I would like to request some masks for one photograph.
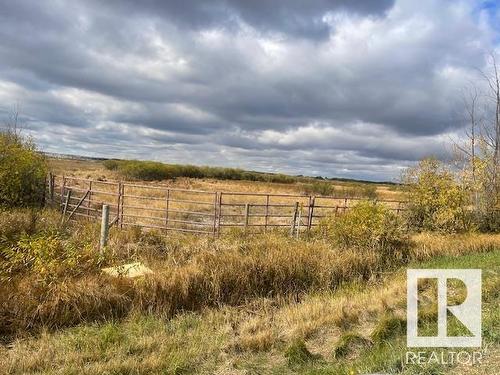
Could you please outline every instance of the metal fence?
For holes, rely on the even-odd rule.
[[[262,193],[238,192],[214,192],[153,185],[144,185],[126,182],[115,182],[50,175],[48,179],[48,191],[47,198],[50,203],[59,205],[66,221],[80,218],[95,219],[100,217],[103,204],[109,205],[111,224],[121,227],[132,226],[160,229],[166,231],[176,231],[217,235],[226,229],[238,227],[250,232],[261,232],[273,228],[281,228],[297,235],[318,225],[323,217],[342,214],[364,198]],[[378,200],[399,215],[404,209],[404,202],[396,200]]]

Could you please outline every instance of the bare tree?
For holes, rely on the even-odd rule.
[[[464,89],[463,98],[463,103],[467,119],[468,125],[465,131],[465,138],[464,142],[453,140],[454,146],[458,154],[462,156],[460,157],[464,162],[464,167],[470,169],[470,177],[474,185],[476,182],[476,151],[478,144],[478,130],[481,124],[481,119],[478,106],[479,106],[480,96],[478,89],[475,85],[472,85],[465,90]]]
[[[10,141],[17,142],[21,139],[22,134],[23,130],[22,126],[20,125],[19,116],[19,108],[17,104],[16,106],[9,114],[8,118],[4,123],[3,130],[0,130]]]
[[[462,141],[454,142],[455,149],[458,153],[460,162],[463,167],[463,181],[472,193],[472,200],[476,213],[488,221],[498,213],[498,208],[500,188],[500,179],[499,175],[500,163],[500,67],[494,54],[490,53],[487,59],[487,65],[485,69],[479,70],[479,78],[464,91],[464,111],[466,115],[468,124],[465,131],[465,135]]]
[[[492,110],[492,115],[488,122],[487,120],[482,128],[482,139],[485,144],[487,149],[489,148],[492,154],[490,169],[491,184],[495,195],[495,205],[498,201],[499,187],[500,147],[500,83],[499,68],[496,57],[494,53],[490,53],[488,64],[489,66],[487,71],[482,71],[482,75],[487,84],[487,88],[486,97]]]

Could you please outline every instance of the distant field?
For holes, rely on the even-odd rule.
[[[221,180],[210,178],[189,178],[181,177],[174,180],[167,180],[156,182],[149,182],[147,184],[167,186],[178,188],[187,188],[211,191],[221,191],[250,192],[260,193],[315,194],[311,190],[313,184],[318,183],[331,185],[335,195],[339,195],[355,193],[359,191],[363,192],[363,188],[374,189],[378,199],[398,200],[404,197],[398,185],[378,183],[371,183],[348,181],[319,181],[312,178],[304,178],[303,181],[290,183],[265,182],[261,181],[229,180]],[[64,159],[50,158],[49,160],[51,169],[55,174],[86,178],[109,180],[118,180],[122,179],[119,173],[105,168],[103,161]]]

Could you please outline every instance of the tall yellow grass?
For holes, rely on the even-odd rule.
[[[407,260],[376,252],[337,248],[327,240],[318,238],[296,240],[277,233],[247,237],[240,233],[224,236],[218,239],[171,234],[167,237],[155,232],[142,233],[136,230],[122,231],[116,230],[112,232],[107,259],[108,265],[140,260],[155,271],[152,275],[133,280],[108,277],[100,273],[97,263],[83,275],[70,269],[48,284],[29,268],[0,285],[0,334],[9,334],[41,327],[56,327],[73,325],[83,321],[92,321],[124,316],[133,311],[153,312],[170,318],[179,311],[198,310],[207,306],[238,305],[256,298],[291,298],[300,300],[305,293],[334,290],[343,283],[375,277],[381,272],[411,259],[423,260],[438,255],[452,255],[486,251],[500,247],[500,235],[474,235],[452,236],[419,235],[414,237]],[[93,231],[76,233],[82,245],[93,240]],[[71,227],[67,235],[71,237]],[[27,219],[25,225],[31,225]]]

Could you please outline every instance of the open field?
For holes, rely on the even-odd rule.
[[[240,228],[253,232],[264,232],[272,228],[279,228],[297,234],[307,233],[325,217],[343,213],[365,199],[377,199],[398,214],[402,213],[405,205],[404,198],[397,185],[389,185],[369,183],[319,180],[310,178],[276,175],[277,181],[288,180],[288,183],[239,180],[231,178],[245,178],[245,173],[249,173],[249,178],[269,178],[269,175],[222,168],[209,169],[187,166],[171,166],[159,163],[131,162],[135,173],[162,179],[162,173],[188,175],[219,174],[228,179],[174,177],[155,181],[127,180],[130,176],[119,173],[116,168],[104,168],[110,163],[130,163],[114,161],[92,161],[51,159],[53,174],[50,203],[66,207],[72,218],[99,217],[103,203],[109,206],[114,223],[120,227],[137,225],[149,228],[219,235],[223,231]],[[383,198],[388,196],[398,197],[398,200]]]
[[[0,374],[188,374],[291,374],[295,373],[356,374],[375,372],[414,374],[469,373],[495,374],[499,352],[498,322],[500,246],[500,234],[471,232],[459,234],[412,233],[402,228],[403,221],[382,203],[370,203],[345,215],[333,216],[303,236],[291,237],[289,232],[271,228],[265,233],[253,235],[239,228],[222,232],[220,236],[203,236],[132,226],[112,226],[107,248],[98,250],[99,225],[96,221],[78,220],[61,224],[61,213],[55,209],[1,209],[0,214]],[[407,267],[450,268],[483,268],[483,322],[485,361],[479,369],[406,365],[402,361],[405,351],[406,299],[405,271]],[[281,183],[184,178],[158,182],[134,181],[122,196],[132,198],[125,204],[138,206],[142,188],[157,193],[158,203],[148,203],[148,208],[164,211],[164,189],[179,189],[177,199],[189,201],[190,189],[284,194],[276,202],[284,205],[288,194],[304,195],[307,182]],[[98,206],[102,196],[111,195],[117,186],[109,181],[122,177],[93,161],[51,160],[53,172],[75,177],[93,178],[99,192],[92,196]],[[102,268],[140,261],[153,272],[135,279],[105,275]],[[333,235],[342,224],[347,232],[347,243]],[[436,314],[428,313],[424,322],[429,328],[436,322]],[[395,186],[377,185],[377,195],[381,194]],[[424,296],[431,301],[432,290],[428,285],[423,288]],[[75,180],[74,185],[84,189],[89,180]],[[353,221],[336,221],[354,211]],[[352,182],[330,182],[347,189]],[[328,225],[334,225],[336,230],[327,233]]]
[[[234,191],[243,192],[266,193],[303,194],[310,184],[316,180],[312,179],[306,182],[284,183],[272,183],[257,181],[222,180],[212,179],[176,178],[175,180],[169,180],[158,182],[148,182],[153,186],[168,186],[173,188],[190,189],[212,191]],[[50,166],[54,174],[93,179],[112,180],[116,181],[122,179],[116,171],[112,171],[105,168],[102,161],[81,160],[67,159],[54,159],[53,157],[50,161]],[[343,195],[343,192],[353,188],[354,187],[375,185],[378,199],[392,199],[397,200],[403,197],[397,185],[379,184],[368,184],[360,182],[334,181],[327,181],[326,183],[331,184],[338,194],[335,195]]]

